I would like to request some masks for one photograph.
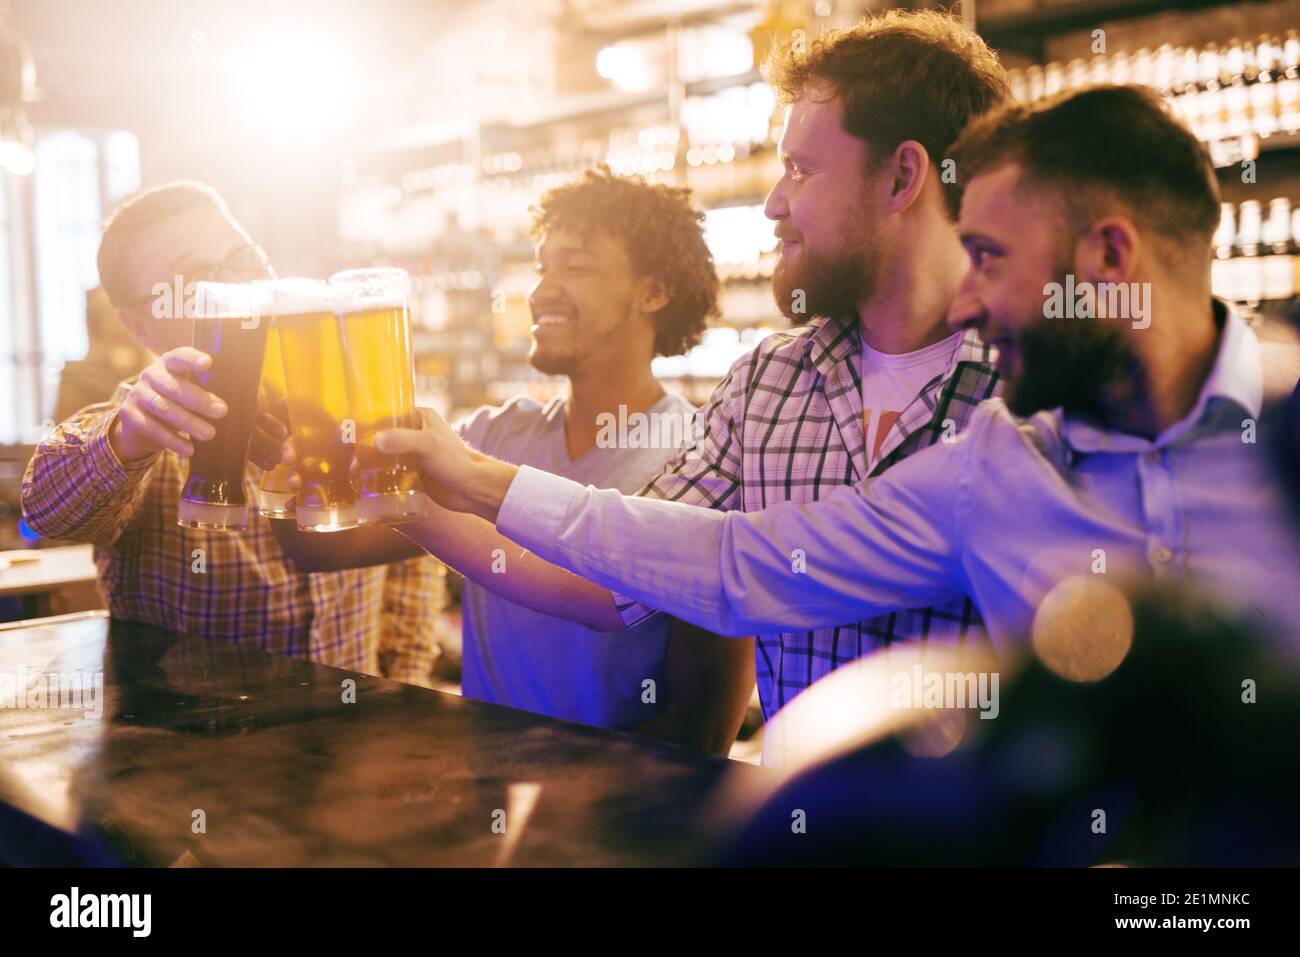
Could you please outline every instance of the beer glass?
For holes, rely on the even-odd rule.
[[[291,432],[294,438],[301,484],[293,505],[299,529],[311,531],[335,531],[358,526],[356,498],[350,479],[356,431],[344,380],[343,350],[334,309],[334,290],[328,283],[317,280],[289,279],[265,283],[272,290],[275,323],[279,336]]]
[[[266,518],[287,519],[295,517],[291,503],[294,495],[288,484],[292,468],[281,464],[263,474],[262,479],[257,490],[257,511]],[[268,310],[266,348],[262,376],[262,387],[266,389],[273,410],[278,401],[286,397],[286,391],[278,330],[275,326]]]
[[[256,412],[259,377],[263,362],[269,313],[269,297],[253,285],[197,282],[193,302],[193,345],[213,359],[208,369],[195,375],[195,382],[227,404],[228,415],[213,422],[215,435],[205,442],[191,438],[195,451],[189,462],[189,473],[178,507],[178,525],[190,528],[231,531],[247,528],[248,503],[244,488],[245,473]]]
[[[425,501],[415,456],[383,454],[374,446],[377,432],[391,428],[415,428],[413,357],[408,304],[410,284],[406,271],[395,268],[349,270],[335,274],[329,281],[336,293],[335,305],[342,342],[346,387],[353,416],[356,422],[357,506],[359,520],[365,524],[390,524],[413,520],[425,514]]]

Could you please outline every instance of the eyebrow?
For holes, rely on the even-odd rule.
[[[997,241],[985,234],[974,232],[961,232],[959,238],[963,246],[967,246],[977,244],[994,248],[1000,251],[1004,251],[1006,247],[1003,243]]]
[[[811,159],[801,152],[795,151],[789,151],[782,149],[778,149],[778,156],[783,163],[788,160],[800,165],[812,165]]]
[[[550,251],[552,256],[566,258],[581,255],[593,255],[590,249],[584,245],[567,245],[569,246],[551,247]],[[540,246],[535,251],[534,258],[540,261],[542,251]]]

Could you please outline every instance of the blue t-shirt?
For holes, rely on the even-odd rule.
[[[671,618],[659,615],[631,628],[605,633],[527,609],[467,580],[463,589],[463,694],[472,698],[616,730],[628,730],[654,718],[662,707],[662,669]],[[454,428],[470,445],[505,462],[537,468],[589,485],[635,494],[678,453],[679,436],[689,438],[695,408],[679,396],[666,394],[642,419],[626,415],[602,420],[597,446],[571,462],[565,445],[564,398],[555,398],[543,406],[531,398],[518,397],[499,407],[483,407],[455,424]],[[646,694],[646,680],[653,680],[654,696]]]

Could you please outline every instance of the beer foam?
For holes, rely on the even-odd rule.
[[[389,309],[401,310],[407,305],[402,297],[395,295],[366,295],[362,293],[340,290],[336,293],[335,306],[336,311],[341,314],[370,310]]]
[[[257,283],[273,292],[274,311],[277,316],[299,315],[334,311],[337,291],[325,281],[305,278],[289,278],[287,279],[265,280]]]
[[[269,315],[271,307],[270,292],[251,283],[227,283],[203,281],[196,284],[190,314],[190,318],[221,319],[243,319]]]
[[[395,267],[377,267],[379,268],[349,270],[335,274],[330,280],[339,297],[336,302],[337,311],[344,313],[376,309],[401,309],[405,307],[410,288],[410,279],[405,270]]]

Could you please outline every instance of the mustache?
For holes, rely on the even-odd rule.
[[[552,303],[538,304],[530,300],[528,304],[532,317],[536,319],[539,315],[548,314],[559,314],[564,315],[570,318],[576,318],[577,314],[576,308],[564,303]]]

